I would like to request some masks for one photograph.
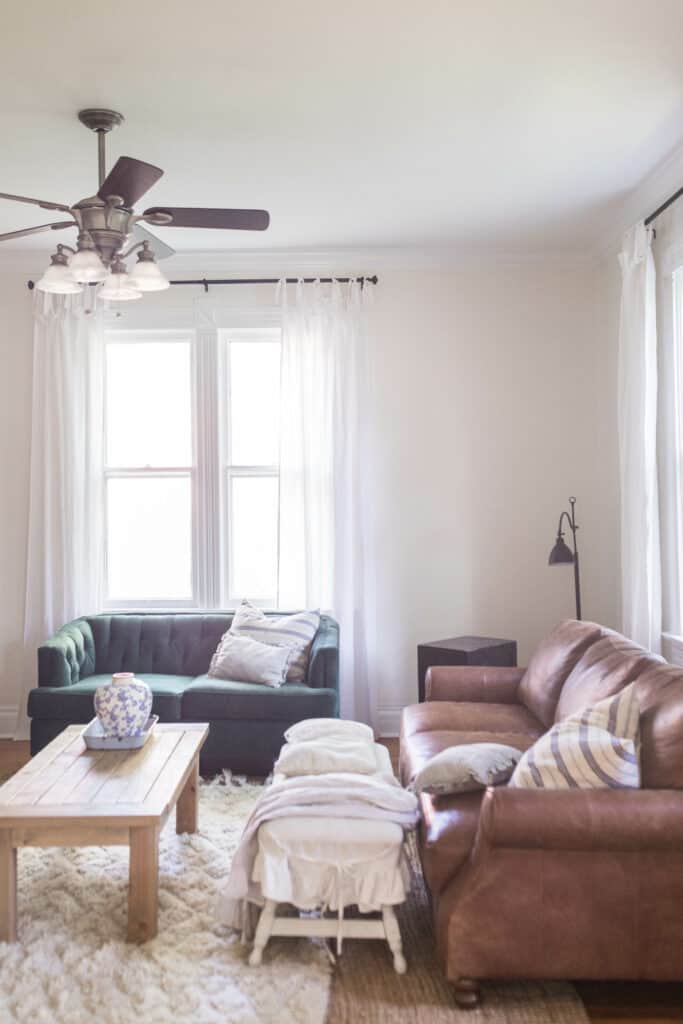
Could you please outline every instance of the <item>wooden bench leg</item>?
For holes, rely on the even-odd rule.
[[[463,1009],[471,1009],[476,1007],[480,1004],[481,992],[479,982],[473,979],[464,978],[460,978],[452,984],[453,993],[456,1004]]]
[[[130,850],[128,912],[128,942],[144,942],[156,936],[158,928],[158,873],[159,851],[159,829],[156,825],[130,828]]]
[[[198,826],[198,801],[199,779],[199,757],[197,756],[194,760],[184,787],[178,799],[176,807],[176,833],[196,833]]]
[[[399,974],[404,974],[407,969],[407,965],[402,949],[402,941],[399,927],[393,907],[385,904],[382,908],[382,916],[386,938],[393,956],[394,969]]]
[[[250,966],[258,966],[261,964],[263,951],[269,939],[275,917],[275,913],[277,906],[276,901],[270,900],[266,900],[260,915],[255,934],[253,948],[249,958],[249,962]]]
[[[0,830],[0,942],[15,942],[17,938],[17,888],[16,884],[17,866],[17,851],[12,845],[12,838],[10,829]]]

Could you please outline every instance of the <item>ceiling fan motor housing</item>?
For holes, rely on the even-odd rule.
[[[81,230],[88,232],[97,248],[104,263],[109,265],[116,253],[120,251],[132,229],[134,214],[120,205],[102,200],[98,195],[82,200],[73,207],[73,213]]]

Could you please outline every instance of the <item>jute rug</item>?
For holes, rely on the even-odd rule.
[[[262,968],[248,968],[245,948],[215,922],[214,906],[244,823],[261,787],[228,781],[201,785],[199,834],[176,837],[172,817],[161,837],[159,936],[140,947],[125,942],[128,853],[122,848],[23,850],[19,853],[19,943],[0,946],[0,1024],[225,1024],[588,1024],[584,1008],[571,984],[486,984],[481,1008],[463,1012],[455,1006],[433,958],[433,940],[427,896],[418,869],[411,896],[399,915],[408,967],[406,976],[395,975],[387,948],[380,942],[345,941],[343,955],[333,972],[324,945],[306,940],[274,939],[268,944]]]
[[[383,943],[352,941],[344,943],[344,950],[333,975],[327,1024],[588,1024],[589,1019],[577,992],[571,984],[562,982],[543,982],[485,983],[481,1005],[474,1010],[461,1010],[454,1002],[449,988],[434,959],[434,942],[428,896],[422,877],[414,842],[410,842],[413,869],[413,887],[408,899],[397,911],[408,968],[406,975],[399,976],[393,970],[390,956]]]

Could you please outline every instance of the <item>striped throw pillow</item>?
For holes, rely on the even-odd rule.
[[[514,771],[509,786],[521,788],[575,789],[606,788],[640,788],[639,753],[639,709],[634,682],[618,694],[603,700],[557,723],[525,753]]]
[[[287,675],[287,682],[305,682],[307,673],[311,645],[320,625],[320,615],[318,611],[305,611],[277,617],[269,616],[245,600],[236,611],[229,632],[234,635],[247,636],[262,643],[293,648]]]

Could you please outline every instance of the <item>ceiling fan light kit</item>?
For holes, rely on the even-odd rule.
[[[77,118],[98,136],[99,189],[96,195],[83,199],[71,206],[13,194],[0,193],[3,198],[69,214],[72,219],[0,234],[0,241],[46,231],[78,227],[77,248],[59,244],[50,265],[36,285],[39,290],[54,294],[75,294],[81,292],[83,284],[98,286],[98,297],[111,301],[127,301],[141,297],[142,293],[167,289],[171,285],[156,264],[155,247],[161,259],[174,252],[148,231],[137,230],[145,237],[124,250],[140,221],[159,226],[206,229],[265,230],[269,224],[269,214],[263,210],[165,207],[155,206],[137,215],[132,207],[165,173],[159,167],[123,155],[106,175],[105,135],[124,121],[123,115],[115,111],[98,108],[80,110]],[[136,265],[129,276],[123,260],[138,250]]]

